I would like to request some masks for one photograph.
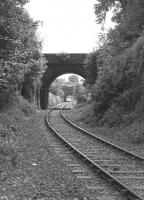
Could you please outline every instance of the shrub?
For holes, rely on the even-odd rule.
[[[18,100],[17,105],[14,106],[21,110],[24,114],[25,116],[29,116],[35,114],[36,110],[36,106],[35,105],[30,103],[21,96],[18,96]]]
[[[100,124],[103,125],[103,124],[110,127],[116,126],[124,122],[125,122],[125,117],[123,108],[121,106],[111,105],[111,106],[107,111],[103,117],[100,121]]]
[[[11,109],[20,110],[17,112],[23,112],[25,116],[29,116],[35,113],[36,109],[36,106],[33,104],[31,104],[21,96],[16,93],[16,92],[8,90],[2,90],[0,93],[0,111],[5,111],[5,112],[10,110]]]
[[[2,168],[4,167],[5,170],[5,167],[11,165],[15,167],[17,163],[18,154],[17,153],[15,145],[14,136],[13,132],[9,129],[5,127],[2,125],[0,125],[0,162],[1,160],[0,164],[0,168]]]
[[[9,89],[0,89],[0,111],[7,109],[14,103],[15,99],[15,92],[13,90]]]
[[[104,66],[100,69],[98,78],[93,86],[92,95],[95,102],[95,113],[99,120],[104,121],[111,124],[110,119],[113,115],[114,119],[111,121],[115,121],[115,116],[119,122],[120,122],[125,114],[127,115],[134,111],[139,110],[139,113],[144,111],[143,97],[144,87],[144,35],[137,40],[132,47],[127,49],[123,54],[114,57],[108,65],[109,66]]]
[[[59,96],[55,95],[51,93],[49,93],[49,106],[52,107],[53,107],[62,102],[62,98]]]
[[[87,101],[86,96],[86,90],[84,86],[78,83],[78,85],[77,83],[74,87],[74,97],[77,101],[78,104],[84,102],[86,102]]]
[[[144,123],[143,123],[144,121],[141,122],[137,121],[133,123],[126,127],[124,128],[126,129],[122,129],[122,133],[121,133],[127,142],[130,143],[138,145],[142,144],[144,141],[144,131],[143,133],[144,127]]]

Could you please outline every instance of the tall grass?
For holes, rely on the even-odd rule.
[[[17,149],[17,145],[20,128],[20,124],[22,121],[36,113],[36,106],[32,105],[25,100],[20,96],[17,94],[13,92],[6,91],[2,90],[0,96],[0,175],[1,175],[7,171],[7,169],[12,169],[17,166],[19,158],[19,155]]]

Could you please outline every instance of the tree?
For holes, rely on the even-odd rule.
[[[16,85],[22,77],[21,76],[23,72],[25,73],[28,69],[26,63],[22,63],[18,61],[18,57],[20,57],[20,51],[22,44],[20,31],[21,33],[21,26],[23,22],[22,20],[23,10],[22,6],[27,2],[25,1],[10,1],[6,0],[1,2],[0,13],[0,41],[0,57],[1,69],[2,73],[5,78],[4,82],[5,83],[0,86],[12,85]],[[3,77],[0,78],[3,79]]]
[[[33,85],[37,85],[40,81],[41,76],[45,69],[45,61],[42,55],[41,50],[41,43],[36,35],[36,31],[38,26],[38,22],[33,21],[25,10],[23,6],[29,1],[25,0],[16,0],[12,1],[8,0],[1,0],[0,15],[0,73],[0,88],[15,88],[15,90],[21,89],[23,81],[24,82],[23,86],[29,83]],[[38,82],[36,83],[33,82]]]
[[[79,77],[78,76],[73,74],[74,75],[69,76],[68,81],[71,83],[78,83],[79,81]]]
[[[120,116],[133,112],[139,107],[143,110],[142,106],[138,106],[143,98],[143,60],[143,49],[142,47],[144,43],[143,31],[144,29],[144,1],[136,0],[138,1],[128,0],[116,0],[118,1],[110,0],[99,0],[95,8],[95,12],[97,16],[97,20],[101,23],[105,20],[107,12],[111,9],[115,11],[113,19],[117,24],[115,28],[110,30],[106,35],[102,35],[102,45],[100,45],[98,50],[95,52],[96,58],[97,71],[98,73],[92,88],[92,94],[93,100],[95,104],[94,108],[97,119],[101,121],[108,120],[110,113],[115,114],[111,116],[112,121],[119,120]],[[91,66],[91,60],[89,59],[86,66],[89,73],[93,76],[94,70]]]
[[[85,63],[84,67],[86,71],[86,82],[84,83],[91,85],[93,85],[94,84],[97,77],[97,52],[92,52],[94,53],[89,54],[86,58],[84,62]]]
[[[95,6],[95,13],[97,18],[97,22],[99,23],[103,23],[105,21],[107,12],[112,9],[114,13],[112,20],[117,23],[118,26],[116,28],[117,31],[114,31],[115,35],[113,36],[115,37],[116,35],[116,40],[118,37],[121,38],[121,41],[126,43],[127,41],[130,45],[142,34],[144,27],[144,19],[143,21],[144,15],[144,1],[139,0],[135,1],[129,0],[98,0],[97,4]],[[108,34],[110,35],[112,32],[112,31]],[[117,37],[116,34],[118,35]]]
[[[41,51],[41,45],[36,35],[36,31],[38,26],[38,22],[34,22],[29,16],[23,7],[27,1],[25,0],[16,0],[12,1],[6,0],[1,0],[0,15],[0,64],[3,77],[1,79],[5,76],[5,87],[7,81],[7,85],[17,85],[22,82],[25,74],[31,71],[35,76],[39,74],[43,67],[36,67],[36,61],[40,62],[42,58]],[[32,61],[35,67],[31,67],[33,66]]]
[[[98,0],[96,4],[95,5],[95,13],[97,18],[97,22],[101,24],[102,23],[105,21],[107,12],[111,9],[114,8],[114,15],[116,15],[122,12],[121,8],[122,8],[122,10],[125,3],[123,2],[127,0]],[[117,20],[115,19],[117,19],[117,17],[113,19]],[[116,22],[118,21],[116,21],[114,21]]]
[[[49,91],[50,92],[55,95],[57,95],[61,93],[62,94],[61,90],[63,90],[61,88],[63,87],[61,86],[67,82],[63,79],[60,79],[58,78],[54,80],[51,85]]]
[[[80,84],[78,83],[79,84],[75,85],[74,90],[74,96],[77,101],[77,103],[81,103],[86,101],[87,100],[86,97],[86,91],[84,87]]]
[[[64,101],[66,101],[66,97],[69,95],[71,95],[72,97],[73,93],[73,86],[69,84],[66,84],[62,85],[61,89],[63,90],[64,94]]]

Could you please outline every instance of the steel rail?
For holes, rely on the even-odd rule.
[[[90,159],[77,149],[71,144],[55,130],[52,126],[49,121],[50,115],[51,112],[56,108],[61,105],[61,104],[57,106],[49,111],[47,116],[45,116],[47,126],[52,130],[63,143],[71,149],[80,157],[86,162],[90,164],[91,168],[95,171],[104,179],[114,188],[120,192],[126,199],[124,200],[143,200],[143,197],[140,196],[128,187],[126,186],[121,182],[100,166]]]
[[[144,161],[144,157],[142,157],[125,149],[125,148],[120,147],[114,144],[109,142],[106,140],[105,140],[102,138],[93,134],[90,132],[78,126],[74,123],[69,120],[66,116],[64,116],[63,112],[64,106],[62,110],[61,108],[61,115],[64,120],[73,127],[78,130],[86,134],[91,136],[96,139],[104,143],[105,144],[109,145],[110,146],[123,152],[124,153],[128,154],[142,161]]]

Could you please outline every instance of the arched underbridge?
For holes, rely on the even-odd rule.
[[[47,109],[48,107],[48,100],[49,88],[51,84],[58,76],[68,73],[73,73],[82,76],[84,79],[85,77],[85,71],[83,65],[84,67],[84,59],[86,58],[87,54],[82,54],[78,53],[80,54],[44,54],[47,62],[47,66],[48,66],[43,76],[42,81],[42,85],[40,95],[40,100],[41,108],[43,109]]]

